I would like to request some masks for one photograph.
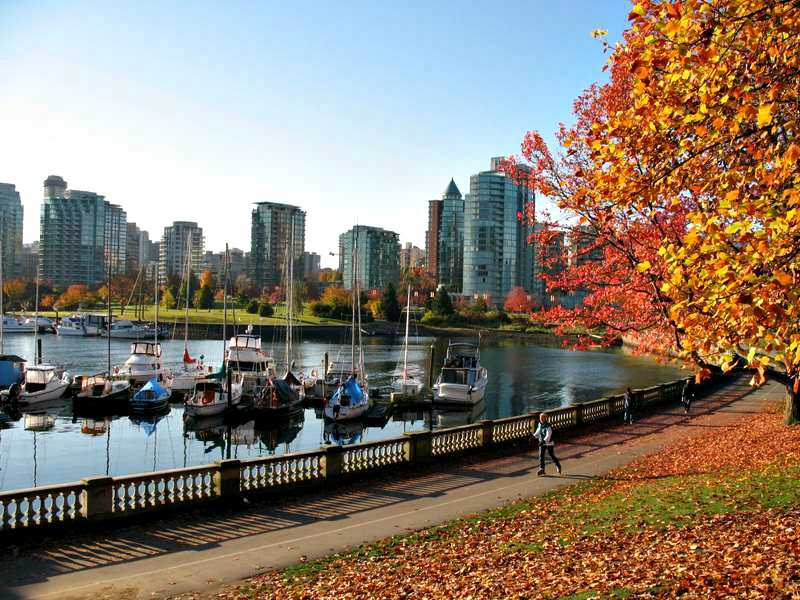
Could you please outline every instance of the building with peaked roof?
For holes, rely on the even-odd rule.
[[[458,293],[462,291],[463,277],[464,207],[464,198],[452,177],[440,200],[430,200],[428,230],[426,234],[426,252],[428,269],[434,276],[438,284],[446,287],[449,291]]]

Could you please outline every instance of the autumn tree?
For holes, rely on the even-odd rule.
[[[27,304],[32,303],[33,297],[33,283],[20,278],[15,278],[4,281],[3,286],[3,291],[7,304],[6,308],[14,310],[20,310],[25,308]]]
[[[534,304],[529,294],[521,286],[513,287],[507,296],[504,305],[505,310],[512,313],[528,313],[533,310]]]
[[[175,309],[177,306],[177,301],[170,287],[166,287],[163,291],[160,301],[160,305],[164,308],[169,309]]]
[[[555,198],[560,208],[575,218],[563,255],[569,255],[569,266],[547,279],[548,289],[585,290],[581,306],[555,309],[548,316],[658,341],[698,367],[700,373],[713,364],[728,368],[741,361],[755,370],[754,384],[770,377],[786,385],[789,395],[787,419],[800,419],[797,394],[800,359],[798,276],[800,193],[798,189],[798,45],[800,41],[800,7],[795,3],[776,0],[688,0],[679,2],[635,3],[630,16],[632,25],[610,57],[610,83],[590,89],[575,102],[576,125],[561,128],[558,137],[565,151],[554,159],[536,132],[529,134],[523,144],[524,167],[512,162],[508,171],[542,193]],[[564,235],[544,219],[539,230],[547,235]]]
[[[97,303],[98,297],[96,293],[83,284],[75,284],[68,287],[58,298],[57,303],[60,309],[73,309],[92,306]]]

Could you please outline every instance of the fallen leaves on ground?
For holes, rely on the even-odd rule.
[[[353,552],[320,561],[304,562],[287,570],[271,572],[219,593],[218,598],[563,598],[670,597],[693,598],[800,598],[800,427],[784,427],[778,414],[766,413],[746,417],[731,425],[711,429],[610,473],[606,478],[566,488],[486,514],[360,547]]]

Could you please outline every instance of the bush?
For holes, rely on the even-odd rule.
[[[265,302],[261,302],[258,307],[258,313],[260,317],[271,317],[274,313],[274,309],[269,303]]]
[[[254,299],[252,299],[247,303],[246,308],[247,313],[251,314],[255,314],[259,312],[259,304],[258,300]]]

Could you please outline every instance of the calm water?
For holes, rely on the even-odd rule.
[[[71,400],[33,407],[29,414],[11,414],[8,422],[0,424],[0,490],[72,481],[92,475],[118,475],[204,464],[225,458],[244,458],[312,449],[327,443],[343,443],[381,439],[424,428],[459,425],[479,420],[515,415],[536,409],[547,409],[591,399],[623,390],[625,386],[642,387],[679,377],[679,369],[615,351],[573,352],[512,341],[484,342],[481,349],[482,363],[488,368],[490,379],[485,401],[469,412],[415,411],[394,415],[388,422],[330,427],[310,408],[292,422],[226,422],[216,418],[184,423],[182,406],[174,403],[169,413],[158,419],[141,422],[126,416],[101,419],[73,418]],[[102,339],[60,337],[43,335],[44,361],[66,367],[73,375],[105,370],[107,341]],[[402,355],[402,346],[386,339],[366,338],[364,347],[371,387],[387,384]],[[308,373],[313,368],[321,369],[323,353],[329,351],[331,358],[349,359],[349,346],[318,342],[300,342],[296,349],[298,368]],[[409,350],[410,370],[427,381],[428,350],[435,341],[437,361],[440,365],[447,341],[418,338]],[[219,364],[222,353],[222,341],[190,340],[190,350],[193,356],[204,354],[207,362]],[[33,336],[6,335],[4,352],[33,357]],[[184,344],[180,340],[163,340],[164,362],[178,366]],[[130,342],[112,339],[112,364],[120,364],[128,357]],[[282,363],[283,349],[278,343],[274,350],[278,366]]]

